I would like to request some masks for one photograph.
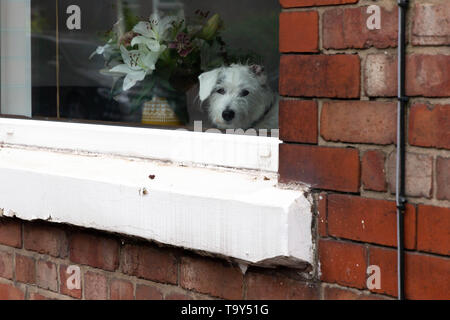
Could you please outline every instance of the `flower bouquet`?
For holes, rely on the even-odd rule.
[[[221,17],[217,13],[208,19],[209,14],[197,11],[196,18],[189,22],[178,16],[162,16],[153,13],[148,21],[139,21],[131,30],[121,33],[118,27],[120,20],[108,35],[108,40],[106,44],[97,48],[91,57],[97,54],[104,56],[106,68],[101,72],[113,76],[115,80],[112,91],[114,97],[129,93],[131,104],[130,112],[144,109],[142,122],[154,124],[173,125],[186,124],[188,120],[186,92],[195,85],[200,74],[228,62],[224,43],[220,35],[222,24]],[[145,119],[149,113],[159,112],[158,119]]]

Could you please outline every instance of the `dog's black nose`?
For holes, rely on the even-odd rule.
[[[222,116],[225,121],[231,121],[235,116],[235,112],[232,110],[228,110],[228,109],[224,111],[223,110]]]

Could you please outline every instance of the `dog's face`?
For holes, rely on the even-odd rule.
[[[202,104],[202,108],[208,115],[213,124],[220,129],[246,129],[250,128],[252,124],[263,117],[266,110],[272,102],[273,94],[267,84],[267,78],[262,67],[254,65],[250,66],[240,65],[232,65],[229,67],[223,67],[201,74],[199,78],[200,84],[200,88],[199,97]]]

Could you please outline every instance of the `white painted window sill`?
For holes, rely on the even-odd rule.
[[[246,264],[302,266],[313,263],[313,249],[311,229],[312,214],[310,199],[304,196],[305,190],[291,190],[278,188],[277,172],[263,171],[256,165],[250,170],[240,170],[202,166],[185,166],[174,163],[138,158],[132,153],[133,158],[105,152],[87,154],[74,152],[53,150],[57,144],[44,146],[54,141],[63,144],[65,136],[50,136],[49,129],[28,127],[29,131],[21,131],[20,126],[1,126],[4,119],[0,119],[0,141],[3,145],[0,149],[0,214],[17,217],[26,220],[40,219],[140,237],[162,243],[229,257]],[[39,134],[48,136],[36,146]],[[88,142],[80,138],[79,145]],[[118,138],[119,134],[112,133],[112,138]],[[71,138],[72,132],[67,135],[70,144]],[[103,132],[103,139],[107,140],[107,134]],[[74,127],[66,130],[79,130]],[[25,143],[27,139],[34,143]]]

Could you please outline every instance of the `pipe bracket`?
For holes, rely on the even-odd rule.
[[[401,210],[402,212],[406,210],[406,206],[407,200],[405,197],[399,197],[397,201],[397,209]]]

